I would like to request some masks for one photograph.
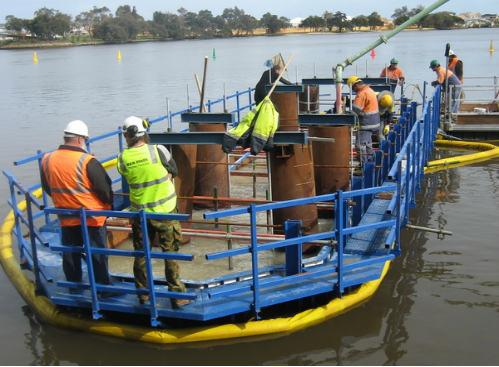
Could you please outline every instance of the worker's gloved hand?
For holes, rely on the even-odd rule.
[[[437,81],[434,81],[430,84],[434,87],[436,87],[438,85]]]

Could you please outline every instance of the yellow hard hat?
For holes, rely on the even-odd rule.
[[[391,95],[387,94],[383,95],[380,101],[380,105],[383,107],[390,107],[393,103],[393,99]]]
[[[348,86],[351,87],[352,85],[362,81],[358,76],[351,76],[347,81]]]

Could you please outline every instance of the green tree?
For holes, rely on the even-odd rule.
[[[243,32],[247,34],[253,34],[254,30],[258,28],[259,23],[257,19],[254,17],[250,15],[246,14],[242,14],[240,20],[240,28],[237,30]]]
[[[153,20],[149,24],[149,31],[153,34],[162,38],[171,38],[175,40],[183,39],[184,32],[181,20],[179,15],[174,14],[170,13],[154,12],[153,15]]]
[[[398,26],[409,20],[410,16],[409,15],[409,11],[406,5],[401,8],[396,8],[393,14],[392,15],[393,23]]]
[[[427,25],[434,28],[441,30],[451,29],[457,26],[464,24],[464,20],[448,12],[440,12],[438,13],[430,14]]]
[[[230,33],[236,32],[237,35],[239,35],[239,31],[237,31],[241,28],[240,23],[240,18],[244,12],[239,9],[238,10],[238,6],[233,8],[225,8],[221,16],[225,23],[224,29],[226,26],[229,30],[230,28]]]
[[[116,17],[126,16],[130,16],[136,20],[144,20],[144,18],[138,14],[135,6],[134,5],[131,9],[129,5],[125,5],[117,7],[116,14],[115,12]]]
[[[376,30],[376,28],[384,25],[383,20],[382,22],[380,15],[376,12],[374,12],[366,18],[368,18],[368,23],[371,30]]]
[[[352,19],[351,24],[352,22],[352,26],[358,27],[359,29],[363,27],[367,27],[369,26],[369,22],[367,17],[363,15],[360,15]]]
[[[424,10],[424,6],[420,5],[419,6],[410,10],[408,14],[409,17],[412,17],[418,14],[422,11]],[[429,16],[427,15],[424,17],[423,17],[415,23],[419,28],[422,28],[423,24],[426,22],[426,18]]]
[[[214,18],[211,12],[207,10],[203,10],[196,14],[192,12],[185,13],[186,24],[189,29],[191,33],[191,37],[196,38],[203,38],[205,39],[212,38],[214,33]]]
[[[27,29],[29,22],[29,20],[21,19],[22,18],[17,18],[11,15],[7,15],[6,18],[5,28],[12,31],[21,32],[26,29]]]
[[[285,17],[281,17],[279,18],[275,15],[273,15],[268,12],[268,13],[264,14],[261,19],[260,21],[260,25],[266,29],[268,34],[273,34],[277,33],[282,29],[288,28],[290,26],[289,19]]]
[[[317,16],[309,16],[301,22],[300,27],[309,28],[313,29],[314,31],[318,31],[323,28],[325,27],[326,23],[325,19],[323,17]]]
[[[88,33],[93,38],[93,33],[94,28],[102,24],[102,22],[112,16],[110,10],[106,7],[98,8],[96,6],[90,11],[81,13],[75,17],[75,25],[79,27],[83,27]]]
[[[332,23],[331,18],[332,20],[333,15],[331,12],[325,11],[322,16],[324,20],[325,24],[329,31],[332,31]]]
[[[65,38],[71,29],[71,16],[66,14],[60,13],[58,10],[50,9],[44,7],[35,12],[35,17],[30,21],[25,24],[29,32],[43,39],[53,39],[57,36],[61,36]]]
[[[97,27],[94,31],[95,36],[100,38],[105,41],[115,42],[120,43],[126,42],[129,40],[127,32],[125,28],[120,24],[118,18],[109,18]]]
[[[338,29],[338,33],[341,33],[343,29],[348,28],[349,26],[346,14],[339,11],[337,11],[332,17],[328,19],[328,29],[329,27],[331,31],[334,26]]]

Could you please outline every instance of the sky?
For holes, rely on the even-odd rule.
[[[197,13],[202,10],[210,10],[214,16],[222,14],[224,9],[237,7],[246,13],[258,19],[268,12],[274,15],[286,17],[290,19],[298,18],[305,18],[311,15],[321,16],[326,11],[333,13],[340,11],[349,16],[368,15],[375,11],[383,17],[390,19],[395,9],[407,6],[409,10],[420,5],[427,7],[434,4],[437,0],[401,0],[397,2],[382,2],[371,0],[341,1],[321,0],[292,0],[280,1],[258,0],[246,0],[242,1],[234,0],[143,0],[139,1],[133,0],[24,0],[17,1],[12,0],[0,0],[0,23],[4,23],[6,16],[10,15],[23,19],[30,19],[34,18],[34,12],[44,7],[56,10],[74,17],[79,14],[91,10],[95,5],[99,8],[106,6],[114,13],[119,6],[124,5],[136,6],[138,14],[151,21],[153,12],[158,11],[165,13],[176,13],[179,8],[184,7],[187,11]],[[435,11],[450,11],[458,14],[466,12],[481,13],[499,13],[498,0],[450,0]]]

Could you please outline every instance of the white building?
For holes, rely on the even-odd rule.
[[[297,17],[298,18],[295,18],[291,20],[290,21],[291,27],[293,28],[297,28],[299,27],[301,23],[305,18],[301,18]]]

